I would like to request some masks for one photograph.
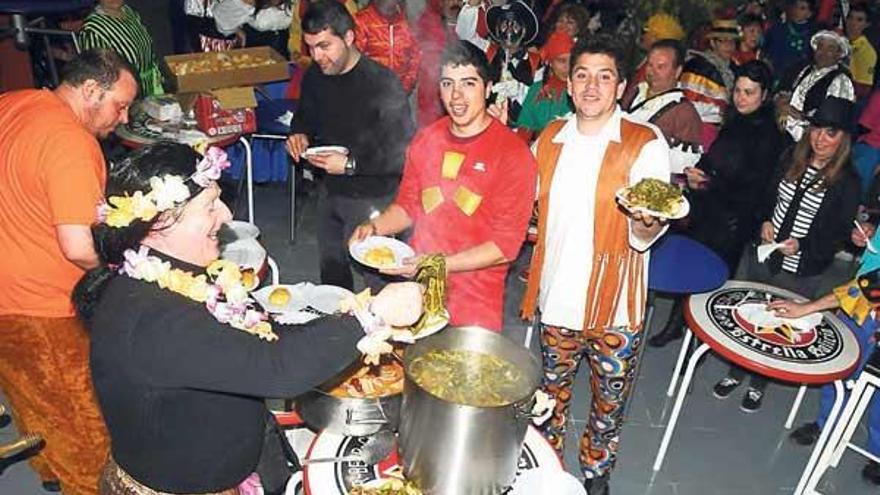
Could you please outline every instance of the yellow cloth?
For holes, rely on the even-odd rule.
[[[866,37],[863,35],[852,42],[853,50],[850,63],[850,69],[854,82],[864,85],[871,86],[873,85],[875,67],[877,60],[877,53]]]
[[[424,189],[422,192],[422,202],[423,208],[426,214],[429,214],[438,206],[443,203],[444,199],[441,188],[438,185]]]
[[[457,178],[461,166],[465,159],[465,155],[454,151],[448,151],[444,153],[441,171],[443,178],[453,180]]]
[[[471,216],[475,213],[482,201],[482,196],[474,192],[462,185],[461,185],[455,190],[453,200],[462,212],[467,216]]]
[[[858,325],[862,325],[873,309],[873,305],[865,298],[858,284],[857,280],[853,280],[832,290],[838,300],[840,308],[843,312],[852,318]]]

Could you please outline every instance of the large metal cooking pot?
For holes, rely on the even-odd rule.
[[[351,436],[366,436],[374,434],[383,429],[391,431],[397,430],[400,416],[401,394],[396,394],[378,398],[341,398],[333,396],[319,389],[315,389],[301,396],[296,399],[296,407],[299,414],[308,426],[317,431],[325,430],[335,433]]]
[[[320,386],[296,398],[296,410],[309,427],[316,431],[326,430],[335,433],[351,436],[366,436],[374,434],[380,430],[397,431],[402,397],[400,393],[376,398],[340,398],[327,393],[332,390],[344,380],[363,366],[362,359],[358,359],[344,371]]]
[[[451,328],[421,340],[409,348],[405,355],[406,380],[404,389],[398,445],[406,477],[416,483],[426,495],[470,495],[497,494],[512,485],[530,416],[534,393],[540,381],[541,369],[538,362],[527,349],[503,336],[479,327]],[[527,375],[528,382],[514,402],[504,406],[483,408],[451,403],[434,396],[417,385],[410,374],[409,365],[413,360],[435,349],[440,350],[468,350],[496,356],[506,360]]]

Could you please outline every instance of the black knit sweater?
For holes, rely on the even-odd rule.
[[[348,147],[357,165],[354,175],[325,175],[323,179],[330,194],[361,198],[385,196],[396,192],[403,167],[405,150],[414,131],[407,96],[395,74],[385,67],[362,55],[355,66],[347,73],[336,75],[324,75],[316,64],[312,64],[306,71],[303,77],[300,102],[291,124],[291,134],[307,134],[311,145],[336,145]]]
[[[265,397],[294,397],[340,372],[357,358],[356,343],[363,333],[354,317],[326,317],[303,326],[272,325],[280,340],[271,343],[218,322],[202,304],[149,283],[119,275],[109,283],[90,323],[92,379],[111,438],[111,450],[116,462],[139,482],[158,491],[178,493],[216,492],[234,487],[255,470],[261,451],[266,417]],[[172,266],[198,274],[203,269],[172,259]]]

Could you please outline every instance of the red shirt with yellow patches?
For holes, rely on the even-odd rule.
[[[413,221],[414,229],[409,243],[418,254],[442,253],[449,255],[492,241],[508,260],[515,260],[524,239],[535,195],[536,179],[536,164],[528,146],[510,130],[495,120],[481,134],[468,138],[459,138],[450,133],[450,118],[444,117],[418,132],[408,148],[402,181],[396,201],[408,214]],[[508,268],[507,264],[466,272],[452,273],[448,275],[447,304],[453,326],[476,325],[499,331],[502,327],[504,281]]]

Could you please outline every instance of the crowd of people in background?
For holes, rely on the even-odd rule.
[[[522,315],[539,323],[544,371],[542,387],[558,401],[544,434],[561,454],[574,377],[582,360],[590,364],[593,394],[589,423],[579,444],[581,467],[590,495],[608,493],[642,334],[649,247],[668,230],[689,236],[718,253],[733,275],[793,290],[817,302],[783,307],[791,314],[835,305],[819,291],[833,260],[861,257],[880,220],[880,90],[877,86],[877,48],[880,41],[880,1],[750,0],[715,2],[701,23],[672,10],[641,13],[613,0],[430,0],[420,9],[401,0],[176,0],[168,2],[176,52],[199,52],[268,45],[292,62],[289,94],[299,100],[286,146],[295,163],[308,161],[319,177],[317,222],[321,283],[355,288],[347,245],[370,235],[393,235],[408,230],[418,258],[440,251],[446,258],[453,325],[477,324],[501,332],[507,268],[520,256],[530,257]],[[48,123],[75,137],[75,150],[91,168],[56,177],[53,183],[84,188],[78,202],[54,188],[40,205],[41,238],[61,242],[47,257],[47,277],[64,278],[50,307],[32,288],[11,289],[0,305],[0,327],[62,332],[84,354],[84,336],[68,299],[78,275],[106,261],[92,248],[81,258],[65,243],[88,234],[92,201],[106,180],[97,140],[122,121],[133,98],[175,92],[169,75],[139,12],[124,0],[100,0],[82,20],[77,36],[89,57],[71,61],[55,97],[0,96],[0,148],[20,146],[15,140],[35,122],[11,118],[9,107],[35,115],[63,104],[73,109]],[[102,458],[84,464],[64,458],[79,451],[55,446],[92,443],[89,459],[107,450],[106,430],[86,431],[96,416],[86,369],[78,366],[75,383],[44,383],[84,402],[76,440],[57,435],[33,465],[45,483],[60,481],[68,493],[96,493],[88,487]],[[692,204],[689,217],[671,222],[641,214],[620,215],[613,198],[617,189],[647,176],[677,184]],[[102,374],[101,391],[117,455],[108,466],[143,475],[141,481],[160,480],[156,486],[225,492],[234,480],[223,477],[217,484],[188,482],[143,463],[131,445],[119,446],[125,419],[111,400],[119,384]],[[683,299],[677,298],[667,323],[647,341],[661,348],[683,336]],[[20,411],[29,410],[36,389],[15,395],[22,372],[0,367],[0,384]],[[768,379],[752,375],[741,402],[743,412],[760,410]],[[716,398],[728,398],[747,377],[743,370],[733,367],[713,388]],[[814,444],[828,414],[824,412],[792,434],[798,444]],[[365,273],[366,284],[378,290],[390,275],[412,277],[417,259],[398,271]],[[871,350],[876,322],[846,320]],[[0,263],[0,276],[9,277],[31,253],[22,251]],[[22,246],[3,232],[26,221],[0,220],[0,245]],[[341,145],[348,150],[304,157],[307,147]],[[880,464],[870,461],[863,471],[864,478],[880,486]],[[4,211],[20,211],[22,198],[0,194]],[[780,244],[766,261],[756,260],[755,245]],[[28,427],[40,428],[38,415],[21,414]],[[64,472],[69,462],[95,472]],[[14,351],[0,342],[0,361]],[[50,142],[24,151],[36,157]],[[230,476],[245,475],[246,458]],[[110,107],[97,93],[118,97]],[[869,448],[880,455],[880,433]],[[215,386],[212,390],[239,392],[241,388]]]

